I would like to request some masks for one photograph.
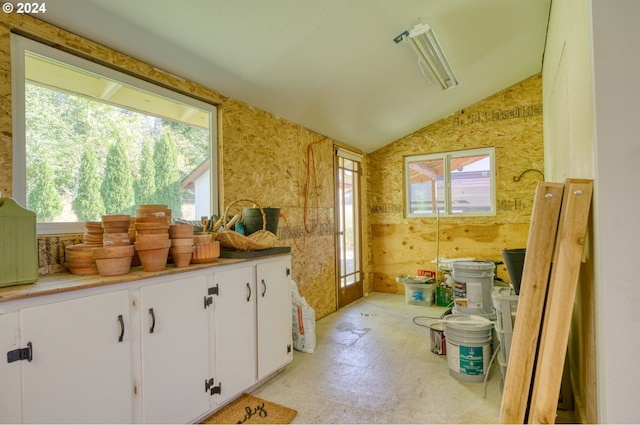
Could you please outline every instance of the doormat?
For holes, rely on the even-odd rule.
[[[204,424],[289,424],[297,414],[297,411],[262,399],[245,393],[240,397],[207,418],[200,423]]]

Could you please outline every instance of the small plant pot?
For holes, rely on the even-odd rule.
[[[171,238],[186,238],[194,236],[194,225],[171,225],[169,229],[169,233]]]
[[[211,243],[201,244],[196,244],[193,252],[192,263],[209,263],[215,261],[220,255],[220,243],[217,241]]]
[[[93,258],[98,259],[110,258],[131,257],[134,252],[134,248],[130,244],[125,246],[113,246],[97,247],[92,249]]]
[[[189,247],[172,247],[170,250],[173,261],[176,267],[184,267],[188,266],[191,262],[192,255],[193,251],[193,247],[191,246]]]
[[[144,271],[146,272],[159,271],[164,270],[166,267],[168,256],[169,251],[169,247],[164,248],[141,250],[137,251],[139,257]]]
[[[108,276],[121,275],[129,273],[131,265],[132,256],[127,256],[125,257],[102,258],[96,259],[96,266],[99,274],[103,276]]]
[[[137,242],[145,243],[152,242],[163,241],[169,239],[169,234],[165,232],[161,233],[136,233],[135,240]]]
[[[156,249],[167,248],[167,249],[171,246],[171,242],[168,238],[163,240],[159,240],[148,242],[138,242],[138,241],[134,243],[135,249],[136,251],[140,252],[140,251]]]
[[[103,233],[103,245],[108,246],[121,246],[130,244],[129,233],[128,232],[124,233]]]
[[[213,236],[212,234],[200,234],[194,236],[194,240],[196,244],[206,244],[211,243],[214,241]]]
[[[171,239],[171,246],[175,247],[180,246],[187,246],[192,247],[194,244],[194,240],[193,236],[188,238],[179,238]]]

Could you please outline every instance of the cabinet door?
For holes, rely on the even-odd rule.
[[[208,322],[210,307],[205,308],[205,298],[207,294],[208,281],[207,276],[198,276],[171,282],[143,287],[140,292],[142,347],[142,390],[143,422],[148,423],[187,423],[209,410],[211,397],[205,390],[205,382],[210,376],[209,347],[209,327]]]
[[[19,327],[19,313],[10,313],[8,314],[0,314],[0,352],[3,356],[0,360],[0,375],[2,383],[0,386],[0,423],[22,423],[21,406],[21,362],[19,361],[8,363],[6,359],[7,353],[20,348]]]
[[[221,404],[250,387],[256,382],[256,312],[255,307],[256,293],[254,271],[252,267],[214,273],[214,284],[218,286],[218,295],[215,299],[216,380],[221,386],[221,392],[217,402]]]
[[[292,360],[292,299],[290,279],[290,262],[285,260],[257,265],[257,284],[258,296],[257,300],[258,324],[258,379],[262,379],[283,366]]]
[[[22,347],[31,341],[33,357],[31,362],[21,361],[23,381],[23,422],[28,423],[132,423],[133,388],[131,366],[131,348],[129,291],[122,290],[114,292],[25,309],[20,312]]]

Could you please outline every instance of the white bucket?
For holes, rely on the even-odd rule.
[[[458,380],[470,382],[484,382],[484,374],[488,372],[491,354],[491,349],[493,322],[480,316],[461,314],[455,314],[444,317],[447,360],[450,375]]]
[[[495,314],[491,296],[495,272],[495,263],[486,261],[455,261],[453,265],[454,295],[454,308],[456,313],[486,316]]]

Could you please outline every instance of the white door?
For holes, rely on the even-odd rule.
[[[256,293],[254,271],[253,266],[214,274],[214,286],[218,286],[218,294],[215,298],[216,373],[214,382],[221,384],[221,392],[217,402],[221,404],[250,387],[256,382]]]
[[[289,362],[292,358],[292,299],[290,277],[290,262],[286,260],[257,265],[257,277],[258,303],[257,307],[258,315],[258,379],[262,379]]]
[[[171,282],[143,287],[140,291],[140,304],[142,343],[142,387],[143,421],[147,423],[188,423],[210,409],[211,395],[205,391],[205,382],[211,375],[209,357],[209,315],[210,307],[205,308],[208,282],[207,276],[198,276]]]
[[[0,314],[0,352],[3,357],[0,361],[0,375],[2,383],[0,386],[0,423],[22,423],[21,406],[21,367],[22,361],[12,361],[10,364],[7,359],[7,353],[20,349],[19,317],[19,313],[10,313],[8,314]]]
[[[32,343],[32,362],[21,361],[23,381],[23,422],[28,423],[132,423],[133,388],[131,366],[131,340],[130,325],[129,291],[123,290],[115,292],[25,309],[20,312],[22,335],[22,346]]]

